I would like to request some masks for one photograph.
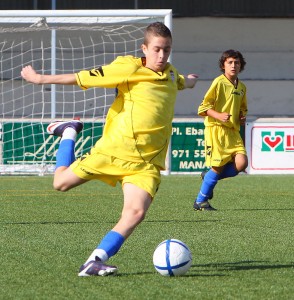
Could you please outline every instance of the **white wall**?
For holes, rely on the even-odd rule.
[[[220,74],[218,67],[218,60],[224,50],[231,49],[239,50],[244,55],[247,65],[239,77],[248,87],[248,102],[249,116],[265,116],[294,117],[294,41],[293,37],[294,19],[290,18],[279,19],[267,18],[260,19],[256,18],[220,18],[201,17],[197,18],[173,18],[173,36],[174,40],[173,47],[172,61],[179,71],[184,74],[197,73],[200,79],[195,90],[186,90],[179,94],[176,110],[176,116],[195,116],[198,107],[206,91],[214,78]]]

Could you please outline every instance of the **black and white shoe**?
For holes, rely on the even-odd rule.
[[[113,266],[107,265],[102,262],[98,260],[92,260],[94,261],[89,261],[89,262],[81,266],[79,272],[78,276],[82,277],[91,276],[103,276],[116,275],[118,270],[119,269],[115,266]]]
[[[73,119],[75,120],[67,121],[57,121],[50,123],[47,127],[47,133],[51,135],[58,136],[62,136],[63,133],[66,128],[70,127],[72,128],[79,134],[83,128],[83,122],[82,122],[78,119]]]
[[[216,211],[216,209],[211,206],[208,201],[205,201],[201,203],[197,203],[195,200],[193,207],[195,211]]]

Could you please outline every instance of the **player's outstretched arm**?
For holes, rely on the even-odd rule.
[[[21,76],[27,81],[31,83],[38,84],[53,84],[72,85],[76,85],[77,83],[76,81],[75,74],[68,74],[48,75],[38,74],[30,65],[24,67],[21,72]]]
[[[195,85],[198,79],[198,75],[194,74],[190,74],[186,76],[185,79],[185,88],[193,88]]]

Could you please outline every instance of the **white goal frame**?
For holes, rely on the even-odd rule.
[[[132,22],[148,24],[156,20],[161,21],[172,31],[172,9],[132,9],[128,10],[12,10],[14,11],[4,10],[0,11],[0,26],[3,24],[32,24],[36,27],[45,23],[51,25],[67,23],[74,24],[92,24],[119,23],[126,24]],[[41,175],[48,174],[52,174],[54,170],[54,165],[33,163],[28,164],[24,163],[8,165],[3,163],[3,135],[4,137],[3,126],[4,122],[34,122],[38,121],[38,118],[32,118],[28,120],[23,118],[19,119],[14,117],[7,119],[0,115],[0,173],[5,175],[10,174],[14,175],[21,174],[36,174]],[[56,32],[52,28],[51,33],[51,74],[55,74],[55,46]],[[56,85],[51,85],[51,121],[55,116],[55,103]],[[166,163],[167,167],[165,174],[170,174],[170,155],[168,154]],[[50,120],[42,119],[42,122]],[[171,61],[171,55],[169,60]]]

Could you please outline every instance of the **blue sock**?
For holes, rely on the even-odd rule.
[[[201,186],[200,191],[195,202],[200,203],[208,200],[209,196],[212,194],[213,190],[219,179],[219,174],[218,174],[211,170],[209,170],[205,175],[204,179]]]
[[[71,164],[75,159],[74,149],[75,147],[75,143],[73,140],[69,139],[65,139],[60,142],[59,148],[57,152],[56,159],[56,165],[55,169],[61,166],[69,167]]]
[[[233,177],[237,175],[238,175],[239,172],[236,169],[234,165],[234,163],[230,163],[226,164],[221,174],[220,175],[220,179],[228,178],[229,177]]]
[[[125,240],[125,239],[120,233],[113,231],[109,231],[104,237],[100,243],[97,247],[97,249],[101,249],[105,251],[107,253],[108,257],[109,258],[117,253],[118,251],[121,247]]]

